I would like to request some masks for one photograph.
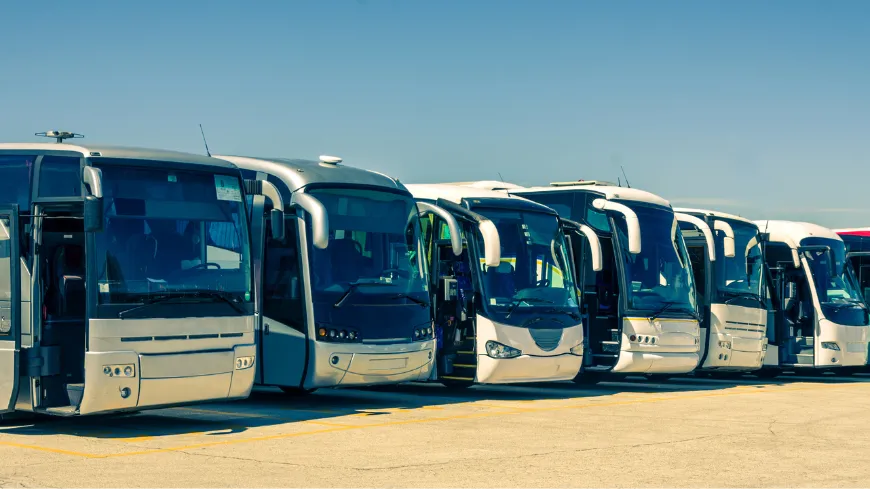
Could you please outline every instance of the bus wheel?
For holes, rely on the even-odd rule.
[[[442,378],[438,381],[447,388],[457,390],[470,388],[474,383],[473,381],[446,379]]]
[[[773,368],[763,368],[752,373],[759,378],[766,379],[772,379],[778,377],[783,372],[779,369]]]
[[[296,387],[287,387],[283,386],[279,388],[286,394],[290,396],[303,396],[308,395],[314,392],[317,388],[307,389]]]
[[[573,382],[579,385],[595,385],[602,381],[602,376],[597,372],[581,372],[572,379]]]

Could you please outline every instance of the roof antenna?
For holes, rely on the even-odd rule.
[[[619,177],[618,178],[618,186],[621,187],[621,181]]]
[[[500,176],[499,177],[504,184],[505,182],[500,172],[498,172],[496,173]]]
[[[207,156],[211,157],[211,156],[207,143],[202,126],[200,123],[199,126],[200,127],[202,136],[206,151],[207,155]]]
[[[623,175],[626,179],[627,187],[630,188],[631,188],[629,181],[622,165],[620,165],[620,167],[622,171]]]

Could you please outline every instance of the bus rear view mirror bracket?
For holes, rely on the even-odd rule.
[[[102,175],[100,169],[92,166],[86,166],[83,170],[82,180],[88,187],[90,194],[85,196],[83,204],[83,215],[84,221],[83,226],[85,232],[101,232],[103,229],[103,203]]]
[[[625,217],[629,244],[628,248],[630,253],[635,254],[641,253],[641,231],[638,218],[634,211],[622,204],[601,198],[597,198],[592,202],[593,207],[599,210],[611,211],[621,214]]]
[[[597,233],[590,227],[581,223],[567,219],[561,218],[560,220],[570,229],[580,233],[585,237],[590,248],[592,261],[592,270],[596,272],[603,270],[603,253]]]
[[[418,201],[417,204],[420,217],[430,213],[438,216],[444,220],[448,227],[450,235],[452,249],[455,256],[460,256],[463,250],[462,237],[458,222],[454,216],[447,210],[427,202]]]
[[[246,193],[252,195],[262,195],[270,200],[273,208],[270,212],[272,238],[280,241],[284,240],[285,232],[284,205],[283,199],[275,185],[268,181],[264,180],[249,180],[244,181]]]
[[[301,192],[297,192],[292,195],[290,205],[301,209],[307,212],[311,218],[312,235],[311,239],[314,246],[319,249],[326,249],[329,242],[329,219],[325,208],[319,200],[311,195]]]
[[[736,256],[735,241],[735,235],[733,229],[730,224],[725,221],[719,220],[714,220],[714,229],[723,232],[725,236],[723,242],[724,253],[727,258],[732,258]]]
[[[675,216],[678,222],[682,222],[690,224],[699,229],[705,239],[708,252],[709,260],[712,262],[716,260],[716,250],[715,243],[712,232],[705,221],[692,215],[676,212]],[[731,245],[733,250],[733,239]]]

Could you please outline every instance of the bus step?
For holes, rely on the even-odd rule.
[[[441,379],[453,380],[466,381],[474,381],[473,377],[469,377],[449,376],[440,376]]]
[[[610,359],[618,357],[618,354],[610,353],[596,353],[592,355],[594,356],[592,357],[601,358],[610,358]]]
[[[799,354],[795,355],[797,360],[796,364],[801,365],[814,365],[814,355],[811,353],[807,354]]]
[[[49,414],[61,416],[72,416],[76,414],[78,410],[78,406],[65,406],[61,407],[53,407],[45,409],[45,413]]]
[[[467,364],[457,364],[456,363],[452,364],[453,369],[454,368],[466,368],[475,369],[476,367],[475,365]]]
[[[616,341],[616,342],[620,341],[620,334],[618,329],[610,329],[611,337],[611,341]]]
[[[474,355],[474,352],[472,351],[458,351],[455,353],[462,355]]]
[[[72,406],[80,406],[83,395],[84,383],[78,383],[74,384],[66,384],[66,390],[68,395],[69,401]]]
[[[618,353],[619,351],[620,345],[618,341],[601,341],[600,344],[602,351],[606,353]]]

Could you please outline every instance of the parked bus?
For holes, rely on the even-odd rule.
[[[492,384],[573,379],[581,369],[583,354],[583,327],[573,275],[573,263],[564,237],[565,226],[553,210],[531,201],[497,192],[451,184],[414,185],[409,183],[408,188],[418,200],[447,209],[458,222],[464,237],[460,256],[455,254],[452,239],[457,235],[442,216],[432,216],[423,222],[426,247],[425,251],[431,270],[436,337],[438,341],[435,380],[452,387],[466,387],[475,383]]]
[[[0,373],[0,411],[25,411],[64,416],[130,411],[207,401],[246,398],[254,382],[255,343],[249,239],[244,200],[246,189],[238,168],[220,159],[167,151],[64,143],[77,134],[54,131],[37,134],[58,139],[56,144],[0,144],[0,309]],[[278,198],[273,203],[279,214],[283,204]]]
[[[832,369],[841,374],[852,373],[865,366],[868,358],[867,342],[870,337],[870,314],[860,294],[852,267],[846,258],[845,243],[834,231],[811,223],[769,220],[755,222],[769,237],[764,243],[767,290],[771,310],[768,322],[768,347],[761,376],[774,376],[785,370],[799,371],[807,373],[821,369]]]
[[[607,376],[640,375],[659,378],[691,372],[699,364],[700,332],[693,274],[682,234],[669,202],[654,194],[601,181],[555,182],[547,186],[525,188],[501,183],[503,191],[535,201],[554,209],[563,217],[590,227],[597,233],[603,255],[603,268],[599,271],[592,270],[587,255],[594,250],[581,233],[572,242],[577,263],[585,264],[576,277],[582,291],[582,302],[589,319],[586,334],[586,351],[583,373],[574,380],[582,383],[598,381]]]
[[[254,277],[262,293],[255,299],[259,314],[257,384],[279,387],[288,394],[301,394],[325,387],[396,383],[429,379],[435,348],[426,263],[421,252],[420,214],[437,213],[455,228],[455,220],[434,205],[418,205],[404,185],[384,174],[343,165],[340,158],[323,156],[317,161],[298,159],[267,159],[237,156],[217,156],[241,167],[244,177],[274,184],[288,206],[284,238],[274,237],[271,222],[262,218],[272,205],[260,197],[251,197]]]
[[[835,231],[844,242],[846,250],[847,259],[850,263],[856,276],[858,289],[862,297],[866,303],[870,304],[870,228],[852,228],[850,229],[840,229]]]
[[[734,215],[708,210],[676,208],[675,212],[683,234],[692,266],[699,304],[702,310],[700,363],[695,374],[717,375],[721,373],[754,371],[761,368],[767,346],[767,308],[763,293],[763,279],[764,261],[761,248],[762,237],[756,224],[747,219]]]

